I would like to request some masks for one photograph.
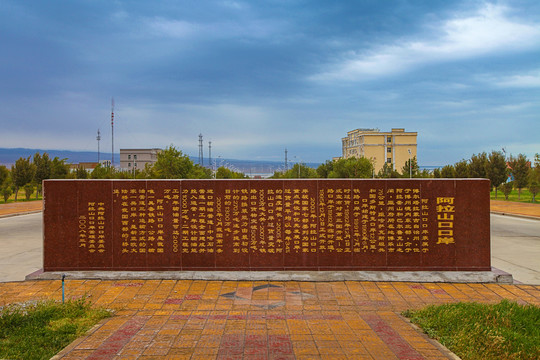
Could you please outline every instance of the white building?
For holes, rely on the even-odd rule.
[[[157,161],[157,154],[162,150],[158,148],[154,148],[152,149],[120,149],[120,166],[121,170],[143,170],[147,164],[152,165]]]

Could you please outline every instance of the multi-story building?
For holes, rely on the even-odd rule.
[[[382,132],[378,129],[358,129],[352,130],[347,133],[347,137],[342,138],[342,158],[357,157],[355,158],[365,157],[373,161],[375,173],[381,170],[385,162],[392,165],[393,169],[400,171],[407,161],[417,155],[417,132],[407,132],[402,128],[394,128],[389,132]]]
[[[120,149],[120,168],[123,170],[143,170],[146,164],[153,165],[157,160],[157,154],[162,150],[158,148],[154,148],[152,149]]]

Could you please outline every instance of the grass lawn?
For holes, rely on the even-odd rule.
[[[504,300],[497,304],[461,303],[430,306],[420,310],[408,310],[402,314],[409,317],[411,321],[421,327],[426,334],[436,339],[464,360],[473,359],[485,360],[494,359],[540,359],[540,307],[532,305],[522,306],[508,300]]]
[[[512,190],[511,194],[509,196],[508,201],[523,202],[528,203],[532,203],[532,195],[526,188],[522,189],[521,194],[520,200],[518,200],[518,190],[516,189]],[[490,198],[493,200],[505,200],[505,196],[502,190],[498,190],[497,194],[497,198],[495,198],[495,191],[490,192]],[[535,203],[540,203],[540,193],[538,193],[535,199]]]
[[[88,301],[82,300],[68,301],[64,304],[52,301],[9,305],[0,309],[0,359],[49,359],[87,331],[94,325],[102,319],[112,315],[108,310],[92,308]]]

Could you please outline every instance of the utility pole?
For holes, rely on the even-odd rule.
[[[97,135],[96,139],[98,143],[98,154],[97,161],[99,165],[100,159],[100,142],[101,138],[100,134],[100,130],[98,128]]]
[[[203,136],[201,132],[199,135],[199,165],[203,166],[204,159],[203,158]]]
[[[114,165],[114,98],[112,98],[111,103],[111,127],[112,145],[111,162],[111,166],[113,169]]]
[[[285,149],[285,171],[289,170],[288,169],[288,163],[287,154],[288,152],[286,147]]]
[[[411,151],[412,150],[408,149],[409,157],[409,166],[410,178],[412,178],[412,166],[411,155]]]
[[[212,145],[211,147],[212,142],[210,141],[208,142],[209,146],[209,162],[208,162],[210,169],[211,167],[212,162],[211,151]]]

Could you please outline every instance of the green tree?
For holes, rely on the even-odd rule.
[[[87,179],[89,176],[89,172],[85,169],[84,168],[79,166],[76,170],[75,173],[77,179]]]
[[[510,181],[505,183],[499,186],[502,188],[503,193],[505,196],[505,200],[508,200],[508,198],[510,194],[513,189],[513,182]]]
[[[7,202],[13,191],[12,190],[11,183],[7,181],[6,181],[3,186],[3,187],[0,188],[1,195],[2,195],[4,199],[4,203],[8,203]]]
[[[36,198],[37,199],[39,195],[42,191],[42,181],[50,178],[51,174],[51,161],[47,153],[45,153],[41,156],[39,152],[34,155],[33,162],[35,166],[36,170],[34,176],[34,181],[37,185]]]
[[[2,165],[0,165],[0,187],[1,189],[5,181],[7,181],[7,180],[9,176],[9,171],[6,166]]]
[[[280,179],[284,178],[285,173],[286,172],[281,170],[278,170],[274,171],[273,175],[268,178],[272,179]]]
[[[67,159],[60,159],[56,157],[51,161],[50,168],[51,168],[50,177],[52,179],[63,179],[67,178],[69,173],[70,173],[70,165],[66,163]]]
[[[215,177],[217,179],[232,179],[232,171],[222,166],[216,170]]]
[[[432,178],[433,176],[431,172],[427,169],[423,169],[418,173],[418,177],[421,178]]]
[[[187,178],[194,165],[187,155],[182,154],[182,151],[178,150],[172,145],[158,153],[156,162],[153,167],[153,178],[166,179]]]
[[[231,171],[231,170],[222,166],[217,169],[217,170],[215,175],[216,179],[244,179],[249,177],[244,174],[239,172],[237,172]]]
[[[530,170],[528,179],[528,183],[529,191],[532,195],[532,200],[533,204],[535,202],[535,198],[540,189],[540,161],[535,161],[535,167]],[[538,154],[535,155],[538,156]]]
[[[462,160],[454,164],[455,173],[455,177],[458,178],[469,178],[470,176],[470,172],[469,165],[467,161],[468,160]]]
[[[524,154],[520,154],[516,157],[510,156],[509,165],[511,169],[512,174],[514,178],[514,184],[518,191],[518,201],[520,198],[522,188],[526,187],[528,182],[529,178],[528,179],[530,169],[528,160]]]
[[[212,178],[212,170],[208,168],[198,165],[200,164],[195,164],[187,174],[187,178],[192,179],[208,179]]]
[[[329,172],[328,177],[331,178],[371,178],[373,175],[373,166],[370,160],[364,157],[358,158],[353,157],[345,159],[340,159],[334,162],[333,166],[333,170]]]
[[[33,184],[29,183],[25,185],[24,188],[26,200],[29,200],[31,195],[32,195],[34,191],[34,187]]]
[[[136,171],[135,176],[138,179],[151,179],[153,175],[152,170],[152,165],[146,163],[144,169],[138,170]]]
[[[90,178],[93,179],[111,179],[115,178],[115,173],[116,173],[115,169],[109,166],[103,166],[99,163],[92,171],[90,174]]]
[[[317,178],[318,176],[316,170],[304,164],[295,163],[293,167],[285,172],[281,173],[276,171],[273,178],[282,178],[286,179],[297,178]]]
[[[441,178],[454,178],[456,177],[456,173],[455,169],[453,165],[447,165],[443,167],[440,172]]]
[[[399,173],[395,170],[393,168],[392,164],[390,163],[385,162],[382,167],[379,171],[377,175],[378,178],[397,178],[401,177]]]
[[[419,168],[416,157],[415,155],[412,159],[406,161],[401,171],[402,177],[408,178],[409,177],[414,177],[412,178],[418,177],[419,173]],[[408,166],[411,165],[410,167]]]
[[[540,181],[536,180],[531,180],[529,183],[529,191],[532,195],[532,202],[535,203],[535,198],[538,193],[540,189]]]
[[[11,169],[11,175],[15,189],[15,201],[17,201],[18,190],[28,183],[31,182],[34,176],[35,169],[34,165],[30,162],[30,156],[27,158],[19,158]]]
[[[486,169],[487,175],[491,182],[491,186],[495,187],[495,198],[497,198],[497,190],[499,186],[507,180],[508,174],[507,166],[505,158],[502,152],[498,151],[492,151],[488,158],[488,165]]]
[[[336,162],[332,160],[328,160],[324,163],[323,163],[317,167],[316,171],[318,175],[318,177],[323,178],[328,178],[331,171],[333,171],[334,167],[334,162]]]
[[[473,154],[470,159],[469,168],[470,177],[475,178],[488,178],[487,173],[488,161],[488,157],[486,153],[482,152],[477,155]]]
[[[440,178],[442,177],[441,173],[441,169],[437,168],[436,167],[433,171],[433,177],[436,178]]]

